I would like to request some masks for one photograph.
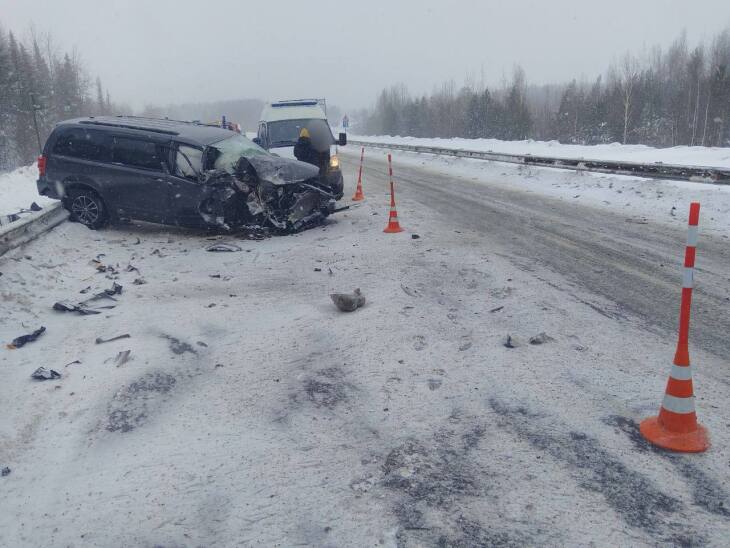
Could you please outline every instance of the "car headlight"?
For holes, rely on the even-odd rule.
[[[329,164],[330,169],[335,169],[339,168],[339,160],[337,156],[333,155],[330,159]]]

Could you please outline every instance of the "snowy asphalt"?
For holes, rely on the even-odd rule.
[[[0,340],[6,342],[43,324],[49,331],[18,350],[0,350],[0,465],[12,471],[0,479],[0,546],[355,546],[722,545],[730,534],[727,354],[727,252],[718,241],[701,236],[691,345],[700,419],[710,430],[714,446],[704,455],[676,456],[653,450],[637,435],[637,420],[657,412],[673,352],[683,232],[661,226],[637,225],[601,211],[419,168],[395,165],[402,235],[382,234],[388,214],[383,154],[371,153],[365,173],[365,202],[337,215],[325,226],[294,236],[255,241],[235,240],[241,252],[209,253],[206,235],[162,227],[128,225],[95,232],[67,222],[34,243],[0,257]],[[51,311],[53,302],[110,287],[114,280],[125,287],[112,308],[94,317]],[[367,299],[365,307],[347,315],[336,311],[327,294],[361,288]],[[348,197],[354,191],[355,150],[343,155]],[[40,365],[61,371],[62,379],[36,382],[28,377]],[[119,272],[98,272],[90,260],[96,257]],[[127,333],[132,337],[99,345],[93,341]],[[131,360],[117,367],[114,358],[129,349]],[[502,346],[509,333],[517,348]],[[527,341],[542,332],[541,345]]]
[[[470,179],[451,176],[445,178],[443,173],[406,166],[396,166],[399,194],[440,216],[455,229],[474,230],[509,250],[505,258],[517,268],[530,272],[543,267],[563,277],[560,289],[568,294],[577,287],[611,301],[609,306],[597,311],[611,318],[624,319],[630,316],[640,318],[645,329],[651,329],[670,339],[675,336],[678,316],[678,265],[683,264],[686,228],[681,230],[656,223],[637,224],[631,215],[622,216],[562,201],[546,199],[538,194],[491,186],[475,185]],[[703,233],[699,244],[697,264],[697,286],[693,296],[692,340],[696,345],[726,360],[730,353],[730,270],[730,244],[716,235]],[[369,178],[386,185],[388,175],[384,152],[380,149],[370,149],[368,158]],[[730,382],[724,366],[715,378],[721,382]]]

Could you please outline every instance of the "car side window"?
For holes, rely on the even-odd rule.
[[[179,145],[176,152],[175,163],[175,174],[179,176],[190,180],[197,181],[199,175],[202,171],[202,162],[203,150],[198,148],[185,145]]]
[[[112,151],[112,158],[113,163],[132,167],[158,171],[162,171],[162,164],[164,160],[161,147],[155,143],[138,139],[116,136],[114,140]]]
[[[63,131],[59,136],[54,144],[53,153],[70,157],[93,161],[106,162],[111,162],[111,137],[106,133],[78,128]]]

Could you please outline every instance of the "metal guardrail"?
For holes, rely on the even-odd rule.
[[[718,184],[730,184],[730,168],[676,165],[659,162],[645,164],[633,162],[602,160],[556,158],[550,157],[479,151],[463,149],[455,149],[415,145],[393,144],[354,140],[348,140],[349,144],[370,147],[475,159],[550,168],[652,178]]]
[[[22,217],[18,220],[9,224],[0,227],[0,256],[6,252],[22,245],[32,240],[61,223],[65,221],[68,217],[68,213],[62,206],[61,202],[56,202],[44,207],[41,211],[34,212]]]

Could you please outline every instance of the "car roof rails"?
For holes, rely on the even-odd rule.
[[[121,116],[116,118],[110,117],[91,117],[87,120],[83,120],[78,123],[82,124],[95,125],[148,131],[156,133],[171,135],[179,135],[179,132],[172,129],[173,125],[167,120],[149,119],[134,117]],[[129,119],[129,121],[124,120]]]
[[[165,119],[137,116],[123,115],[119,115],[115,117],[104,116],[98,117],[89,117],[88,119],[80,121],[81,124],[87,124],[143,130],[162,134],[173,135],[178,135],[181,133],[173,128],[182,124],[193,126],[202,126],[198,121],[194,122],[164,118]]]

